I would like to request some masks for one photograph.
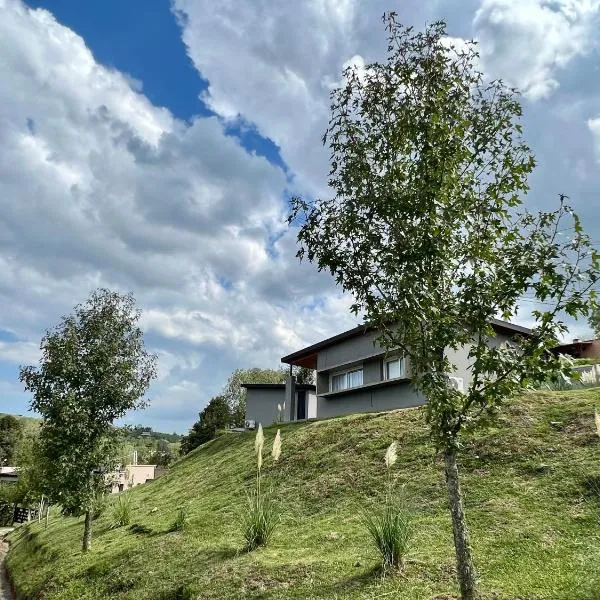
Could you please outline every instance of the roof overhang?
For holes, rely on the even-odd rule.
[[[317,358],[318,352],[348,339],[364,334],[369,331],[375,329],[375,326],[361,325],[358,326],[300,350],[283,357],[281,363],[309,368],[313,370],[317,368]],[[510,334],[527,336],[532,334],[532,330],[528,328],[505,321],[497,319],[491,319],[490,324],[498,331],[502,331]]]
[[[263,384],[259,383],[242,383],[240,386],[246,389],[279,389],[284,390],[286,386],[282,383],[267,383]],[[316,390],[316,386],[313,384],[308,384],[296,383],[294,387],[298,390]]]

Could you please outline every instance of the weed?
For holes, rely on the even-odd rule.
[[[183,531],[187,527],[188,523],[188,511],[186,507],[179,507],[177,511],[176,516],[174,520],[167,531],[171,532],[176,532]]]
[[[131,494],[120,494],[112,506],[112,511],[111,528],[117,528],[129,525],[131,521],[133,510]]]

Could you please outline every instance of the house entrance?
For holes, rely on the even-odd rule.
[[[296,420],[302,420],[306,419],[306,390],[299,390],[297,393],[297,401]]]

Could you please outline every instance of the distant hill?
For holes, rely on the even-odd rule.
[[[453,599],[458,597],[450,522],[441,463],[435,460],[421,408],[281,426],[284,449],[279,464],[265,458],[264,488],[271,488],[283,517],[270,546],[249,554],[243,552],[238,519],[254,477],[253,433],[229,434],[205,444],[174,464],[164,477],[128,492],[133,505],[132,526],[112,529],[110,505],[96,521],[92,552],[81,555],[82,519],[53,517],[47,530],[35,523],[14,532],[7,564],[18,589],[28,599],[67,600],[284,599]],[[600,595],[600,442],[594,428],[594,408],[600,408],[600,389],[536,393],[515,400],[493,428],[467,438],[461,459],[466,507],[484,600],[599,599]],[[417,515],[416,536],[404,574],[382,579],[375,569],[378,560],[361,523],[361,511],[384,487],[383,453],[391,440],[398,440],[398,461],[394,469]],[[167,533],[181,506],[188,510],[188,528],[180,533]],[[271,426],[264,431],[268,450],[277,429]]]

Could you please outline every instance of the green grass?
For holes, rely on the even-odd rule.
[[[95,532],[91,553],[81,554],[82,519],[53,517],[47,530],[35,523],[12,533],[8,565],[17,587],[28,599],[65,600],[91,600],[111,598],[148,600],[261,598],[448,600],[457,596],[452,538],[441,465],[434,457],[420,409],[387,413],[358,415],[328,421],[282,425],[283,451],[279,463],[265,462],[263,482],[281,511],[282,519],[267,547],[246,554],[238,517],[255,478],[254,434],[228,435],[208,443],[176,463],[167,475],[131,491],[135,522],[127,528],[110,529],[110,509],[94,522]],[[461,457],[466,509],[484,599],[544,599],[585,600],[600,599],[600,499],[588,482],[600,480],[600,441],[594,431],[593,411],[600,406],[600,389],[540,393],[516,399],[494,427],[467,438]],[[400,443],[394,471],[416,513],[415,536],[402,574],[382,578],[377,568],[380,561],[361,522],[364,508],[385,485],[386,477],[381,460],[390,441]],[[188,523],[184,531],[168,533],[176,509],[185,503]],[[266,428],[266,448],[271,444],[277,428]]]

